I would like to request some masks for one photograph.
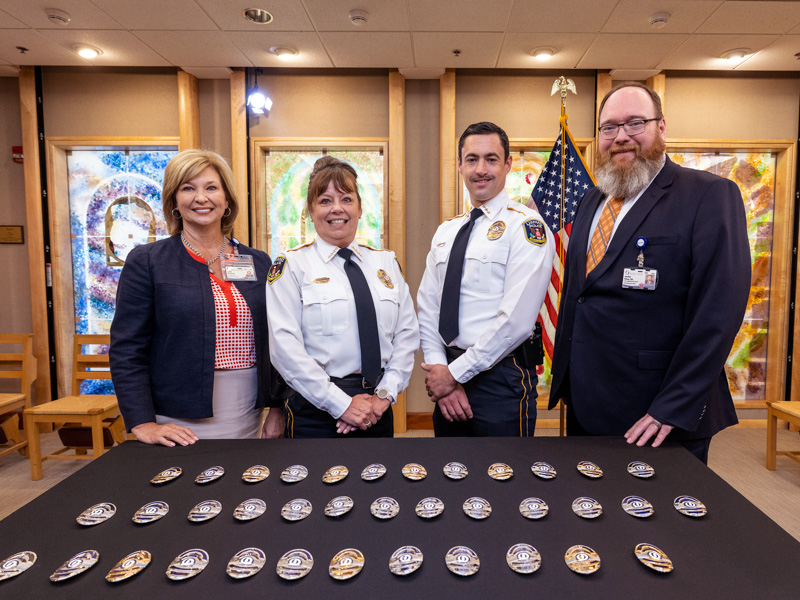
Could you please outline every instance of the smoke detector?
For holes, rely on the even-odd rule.
[[[349,12],[349,18],[352,24],[359,27],[368,24],[369,13],[367,11],[359,9],[354,9]]]
[[[669,20],[670,14],[665,12],[660,12],[658,13],[654,13],[650,18],[650,24],[651,28],[656,29],[662,29],[668,24]]]
[[[45,9],[48,20],[52,23],[57,25],[66,26],[70,22],[71,18],[69,14],[63,11],[57,9],[51,8]]]

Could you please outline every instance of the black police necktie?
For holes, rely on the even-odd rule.
[[[352,259],[353,251],[347,247],[338,250],[338,255],[344,259],[344,269],[350,283],[355,299],[361,356],[361,374],[371,386],[376,385],[381,370],[381,354],[376,312],[371,292],[361,268]]]
[[[483,213],[479,208],[472,208],[469,222],[465,223],[456,234],[449,257],[441,298],[439,322],[439,331],[445,343],[449,345],[459,334],[459,309],[464,260],[467,246],[472,228],[475,222]]]

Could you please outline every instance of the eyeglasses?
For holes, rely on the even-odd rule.
[[[599,127],[600,134],[603,138],[612,139],[616,137],[620,127],[623,127],[626,134],[629,135],[636,135],[643,132],[647,123],[660,120],[659,118],[652,118],[648,119],[638,119],[629,121],[629,122],[617,124],[606,124]]]

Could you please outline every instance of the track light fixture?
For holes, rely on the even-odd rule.
[[[247,105],[253,114],[262,115],[268,115],[272,107],[273,103],[267,94],[259,88],[257,79],[258,75],[258,70],[256,69],[254,73],[254,84],[248,94],[247,101]]]

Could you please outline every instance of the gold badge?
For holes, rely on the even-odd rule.
[[[326,277],[315,278],[311,283],[314,284],[321,284],[326,283],[330,281],[330,278]]]
[[[395,287],[389,275],[383,270],[379,268],[377,275],[379,279],[387,288],[392,289]]]
[[[490,240],[496,240],[500,238],[504,233],[506,228],[506,224],[502,221],[495,221],[489,228],[487,234],[487,238]]]

